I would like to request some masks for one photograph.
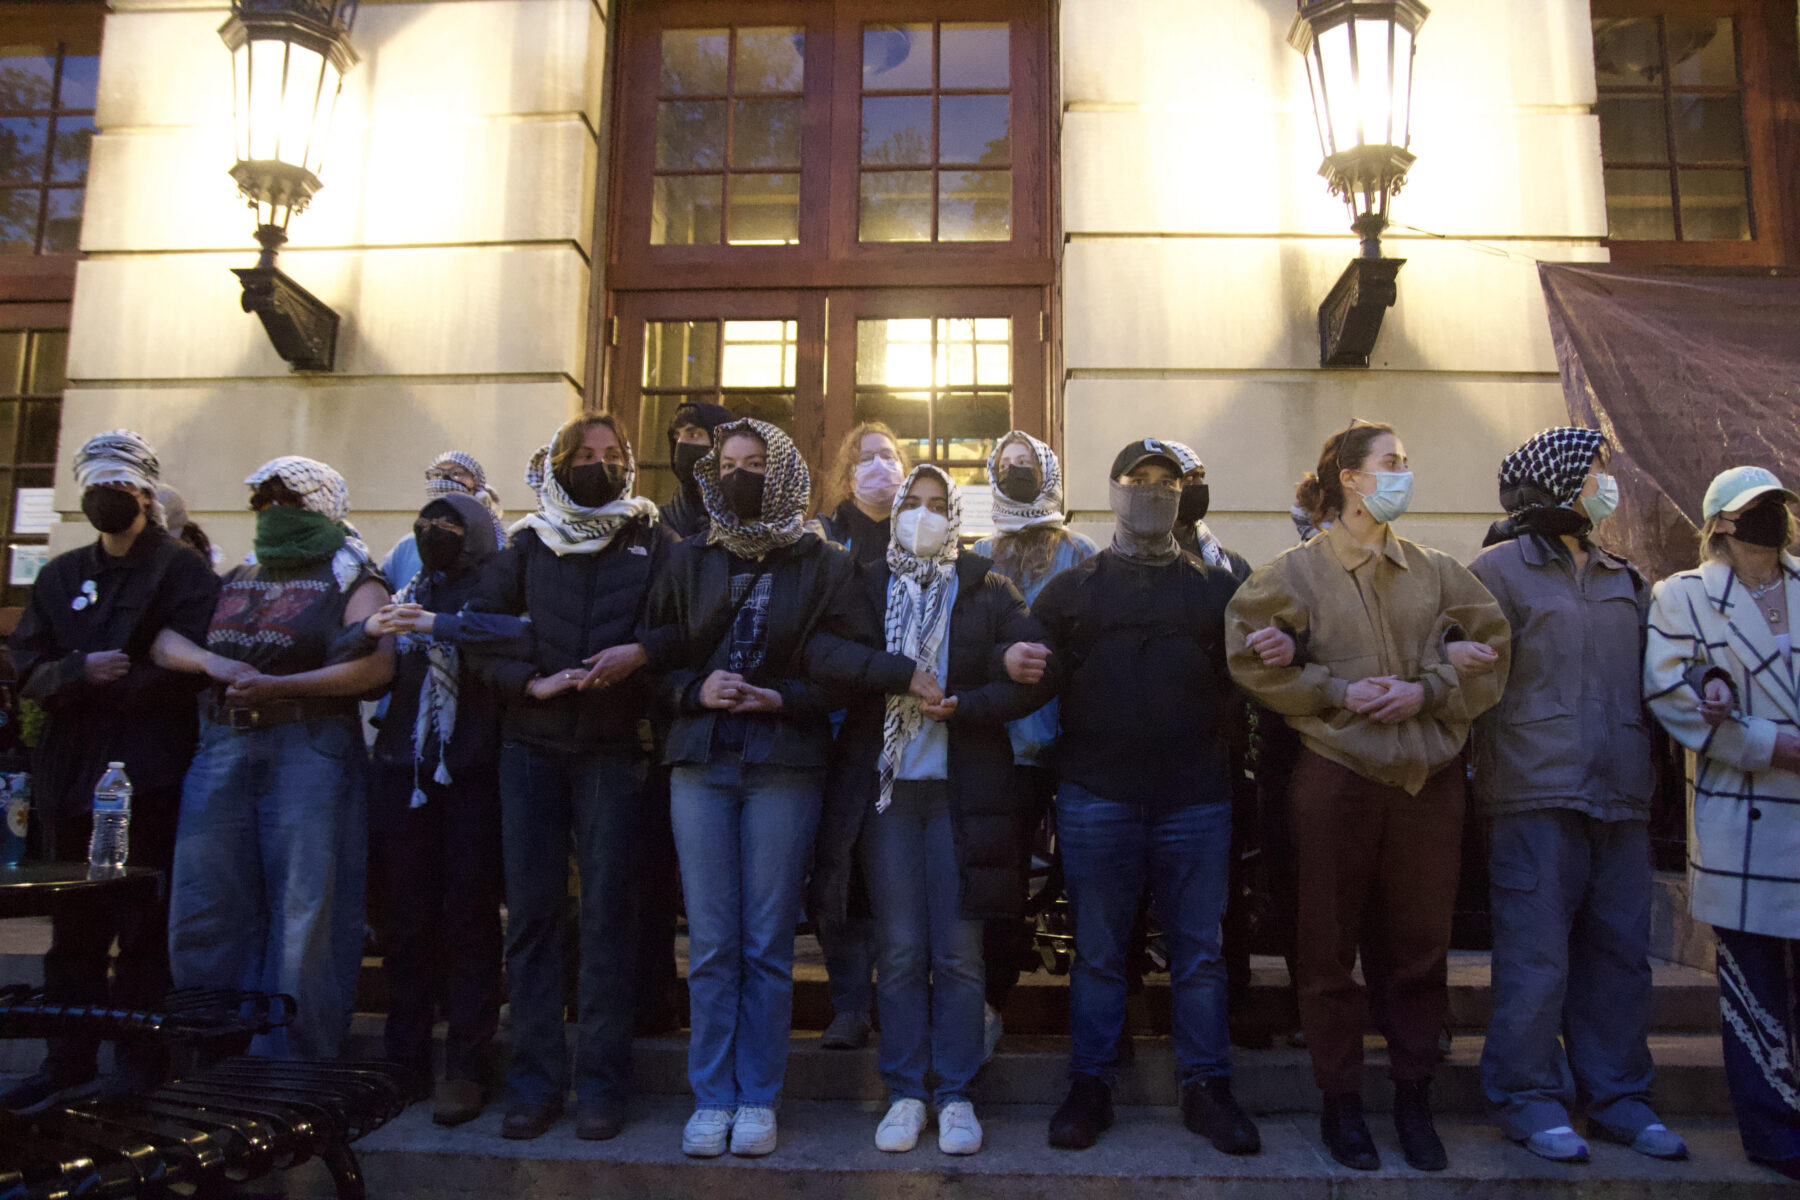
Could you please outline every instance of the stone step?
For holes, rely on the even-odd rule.
[[[1700,969],[1655,961],[1652,1030],[1667,1033],[1717,1031],[1719,1024],[1717,976]],[[1062,1034],[1068,1029],[1068,976],[1036,971],[1023,975],[1003,1011],[1008,1029],[1031,1034]],[[1448,1026],[1459,1033],[1485,1031],[1494,1009],[1488,954],[1480,952],[1456,952],[1450,957]],[[800,938],[794,972],[793,1023],[797,1030],[822,1030],[833,1016],[826,975],[813,938]],[[1274,1026],[1284,1031],[1298,1024],[1286,966],[1281,958],[1254,958],[1251,991],[1245,1012],[1266,1013]],[[1128,1006],[1127,1027],[1138,1033],[1164,1035],[1169,1032],[1170,996],[1167,974],[1149,974]],[[386,991],[379,958],[365,959],[359,990],[359,1011],[386,1012]]]
[[[1656,1034],[1650,1043],[1657,1066],[1656,1101],[1660,1112],[1670,1115],[1726,1116],[1731,1112],[1718,1034]],[[1067,1088],[1068,1041],[1065,1037],[1008,1034],[975,1081],[974,1098],[994,1105],[1058,1103]],[[797,1100],[878,1103],[888,1095],[880,1077],[875,1044],[857,1051],[824,1050],[816,1033],[801,1032],[791,1039],[785,1095]],[[1236,1094],[1248,1109],[1261,1113],[1314,1111],[1319,1103],[1306,1051],[1286,1048],[1233,1051]],[[1134,1037],[1132,1061],[1123,1065],[1116,1093],[1120,1104],[1175,1105],[1177,1068],[1168,1038]],[[639,1038],[635,1045],[635,1086],[645,1096],[687,1097],[687,1036]],[[1484,1111],[1478,1072],[1483,1038],[1459,1034],[1438,1074],[1433,1096],[1444,1111],[1474,1114]],[[1385,1111],[1392,1094],[1386,1079],[1387,1054],[1380,1037],[1367,1039],[1365,1093],[1371,1111]],[[347,1057],[381,1057],[381,1018],[362,1014],[355,1020]],[[497,1061],[504,1062],[509,1034],[504,1023],[496,1046]]]
[[[1370,1122],[1384,1162],[1379,1172],[1352,1172],[1332,1162],[1318,1142],[1316,1118],[1306,1113],[1261,1120],[1264,1152],[1249,1158],[1227,1158],[1182,1128],[1172,1108],[1121,1107],[1115,1127],[1089,1152],[1053,1151],[1045,1145],[1048,1106],[980,1106],[985,1146],[979,1155],[951,1159],[938,1152],[931,1131],[910,1154],[882,1154],[871,1142],[882,1105],[790,1101],[781,1110],[781,1146],[767,1159],[692,1160],[679,1153],[679,1135],[690,1106],[675,1098],[645,1098],[622,1135],[609,1142],[579,1142],[566,1119],[535,1142],[501,1140],[497,1110],[453,1131],[435,1128],[423,1103],[357,1145],[371,1195],[387,1200],[491,1200],[495,1197],[529,1197],[533,1200],[591,1200],[595,1197],[705,1197],[709,1200],[918,1199],[947,1196],[962,1200],[1120,1200],[1125,1197],[1182,1200],[1198,1195],[1226,1200],[1493,1200],[1542,1197],[1546,1200],[1757,1200],[1794,1195],[1793,1183],[1744,1160],[1734,1127],[1717,1119],[1679,1122],[1693,1155],[1686,1163],[1661,1163],[1616,1146],[1595,1144],[1590,1165],[1547,1163],[1504,1141],[1486,1123],[1449,1116],[1438,1122],[1451,1160],[1447,1172],[1426,1176],[1405,1166],[1388,1120]],[[302,1200],[335,1195],[323,1171],[312,1164],[287,1176],[289,1196]]]

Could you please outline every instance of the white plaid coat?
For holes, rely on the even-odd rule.
[[[1800,940],[1800,774],[1770,766],[1777,733],[1800,733],[1800,657],[1785,660],[1755,602],[1724,563],[1710,562],[1662,581],[1654,588],[1645,667],[1646,700],[1656,717],[1689,752],[1689,876],[1692,916],[1722,928]],[[1720,667],[1731,679],[1738,698],[1732,718],[1711,729],[1699,715],[1693,667]],[[1800,614],[1800,559],[1782,554],[1789,614]]]

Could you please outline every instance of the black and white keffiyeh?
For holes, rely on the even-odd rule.
[[[988,459],[987,470],[992,500],[992,518],[996,531],[1001,534],[1015,533],[1028,528],[1046,525],[1062,526],[1065,522],[1063,484],[1060,462],[1051,447],[1024,431],[1014,430],[999,438]],[[1041,481],[1038,494],[1030,504],[1021,504],[1002,493],[998,485],[1000,453],[1012,442],[1024,442],[1032,452],[1037,462]]]
[[[1209,565],[1230,569],[1230,561],[1223,546],[1202,519],[1194,523],[1194,532],[1202,561]],[[1204,464],[1193,450],[1185,444],[1167,439],[1146,439],[1146,445],[1152,448],[1159,448],[1174,458],[1183,478],[1193,471],[1204,469]]]
[[[503,545],[507,534],[499,514],[488,508],[485,497],[490,494],[484,469],[479,461],[467,453],[452,450],[440,453],[426,469],[425,493],[429,497],[436,498],[451,495],[467,495],[481,502],[494,526],[497,541]],[[474,480],[474,487],[467,487],[450,473],[452,468],[460,468]]]
[[[625,479],[618,498],[603,507],[591,508],[574,504],[551,470],[552,445],[545,445],[532,456],[524,479],[538,497],[538,510],[511,526],[512,534],[528,528],[536,531],[542,544],[558,556],[595,553],[605,549],[624,524],[640,519],[654,524],[658,519],[657,505],[645,498],[634,495],[636,472],[635,458],[629,446],[620,446],[625,456]]]
[[[1503,507],[1513,516],[1529,508],[1544,506],[1544,499],[1531,497],[1530,489],[1534,488],[1553,505],[1564,506],[1572,503],[1584,486],[1594,458],[1604,441],[1603,434],[1593,430],[1571,427],[1545,429],[1502,460],[1499,479]]]
[[[1589,517],[1574,505],[1592,467],[1594,457],[1604,443],[1604,436],[1597,431],[1573,427],[1556,427],[1537,434],[1502,461],[1499,473],[1499,498],[1508,516],[1491,526],[1483,545],[1492,545],[1530,532],[1553,539],[1560,536],[1585,537],[1592,525]]]
[[[926,463],[915,468],[896,494],[892,510],[890,539],[886,557],[890,569],[885,618],[885,647],[888,652],[906,656],[919,668],[935,673],[950,620],[963,511],[962,492],[944,471]],[[930,557],[920,557],[899,544],[898,529],[902,505],[917,479],[928,474],[940,480],[947,492],[949,531],[942,546]],[[903,749],[918,735],[926,719],[919,698],[909,694],[887,696],[878,774],[877,813],[884,812],[890,803]]]
[[[454,644],[431,637],[418,637],[427,659],[427,671],[421,686],[417,713],[412,734],[415,785],[408,806],[414,809],[425,804],[428,796],[418,784],[417,774],[431,736],[436,735],[438,748],[438,761],[432,776],[434,783],[448,786],[453,780],[447,765],[448,748],[456,724],[459,693],[460,655]],[[397,605],[419,601],[418,594],[425,571],[415,575],[394,598]],[[403,636],[403,642],[412,640],[416,635]],[[403,645],[403,651],[412,647]]]
[[[334,577],[341,589],[348,590],[368,573],[378,573],[378,569],[367,547],[349,521],[349,501],[347,484],[341,474],[325,463],[303,456],[283,456],[266,462],[244,480],[253,489],[270,479],[277,479],[300,498],[305,509],[324,515],[342,526],[346,535],[345,545],[334,554],[331,565]]]
[[[811,493],[809,468],[789,436],[775,425],[752,418],[743,418],[718,426],[713,432],[712,450],[696,465],[694,473],[703,503],[711,521],[708,544],[723,544],[730,553],[746,559],[760,559],[771,550],[795,544],[805,531]],[[761,515],[756,521],[742,522],[724,503],[718,489],[718,461],[720,449],[733,434],[750,434],[765,443],[766,465]]]
[[[119,429],[97,434],[84,443],[74,456],[74,472],[77,485],[81,490],[104,484],[120,483],[153,493],[157,493],[161,467],[155,452],[141,435],[131,430]],[[159,499],[152,499],[149,515],[153,523],[168,527],[167,513]]]

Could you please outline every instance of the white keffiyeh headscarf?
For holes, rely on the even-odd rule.
[[[997,533],[1007,534],[1042,525],[1062,526],[1065,522],[1062,473],[1058,458],[1048,445],[1025,432],[1014,430],[999,438],[988,460],[987,469],[992,500],[992,518]],[[1020,440],[1030,448],[1037,460],[1041,482],[1037,497],[1029,504],[1021,504],[1004,495],[998,487],[1000,454],[1007,444]]]
[[[539,509],[511,526],[511,534],[528,528],[536,531],[542,544],[558,556],[595,553],[605,549],[624,524],[641,519],[654,524],[659,518],[656,504],[634,493],[636,474],[635,458],[628,444],[621,443],[625,461],[625,479],[618,498],[603,507],[589,508],[574,504],[556,477],[550,465],[553,445],[545,445],[533,455],[524,479],[538,497]]]
[[[1209,565],[1230,569],[1231,564],[1224,548],[1202,519],[1194,523],[1194,531],[1202,561]],[[1153,448],[1159,448],[1173,457],[1183,478],[1193,471],[1204,469],[1204,464],[1190,447],[1182,443],[1166,439],[1146,439],[1146,445]]]
[[[752,418],[743,418],[715,427],[711,451],[695,466],[694,475],[711,524],[707,544],[723,544],[730,553],[746,559],[760,559],[771,550],[794,544],[804,535],[811,494],[809,468],[794,443],[778,426]],[[764,443],[766,467],[761,513],[756,521],[744,522],[724,504],[718,488],[720,449],[737,433],[756,437]]]
[[[122,483],[153,494],[157,492],[160,469],[156,454],[143,437],[133,431],[121,429],[100,433],[89,439],[74,455],[74,472],[77,485],[82,490],[106,484]],[[159,497],[152,501],[149,515],[152,522],[167,527],[167,515]]]
[[[325,463],[303,456],[283,456],[265,463],[244,480],[253,490],[273,477],[301,498],[304,509],[323,515],[340,524],[346,535],[345,545],[335,552],[331,565],[334,578],[342,590],[349,590],[367,573],[376,573],[378,569],[367,547],[348,520],[349,504],[347,484],[341,474]]]
[[[886,558],[890,569],[885,618],[885,649],[908,658],[919,668],[935,673],[949,625],[963,508],[962,492],[943,470],[924,463],[912,471],[893,501],[890,540]],[[944,543],[934,555],[922,558],[901,546],[898,539],[899,516],[904,502],[917,480],[928,473],[941,481],[947,492],[949,530]],[[909,694],[887,696],[878,779],[877,813],[883,812],[891,802],[894,784],[903,750],[918,735],[926,719],[919,698]]]

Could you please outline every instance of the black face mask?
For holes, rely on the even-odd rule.
[[[140,499],[134,494],[113,487],[90,487],[84,494],[82,500],[83,513],[94,528],[102,534],[119,534],[129,529],[143,509]]]
[[[1731,536],[1749,545],[1778,549],[1783,548],[1789,532],[1785,507],[1777,498],[1759,502],[1738,516]]]
[[[1041,489],[1038,473],[1033,467],[1018,465],[1008,465],[1001,470],[998,488],[1002,495],[1016,503],[1027,505],[1035,501]]]
[[[719,476],[718,487],[719,495],[726,508],[741,522],[753,522],[761,517],[766,479],[765,475],[742,469],[737,469]]]
[[[677,480],[684,489],[690,489],[696,486],[694,474],[694,470],[699,461],[709,453],[711,448],[707,443],[677,443],[674,448],[672,465],[674,474]]]
[[[622,465],[614,463],[590,463],[571,467],[558,475],[558,481],[569,498],[575,505],[585,508],[601,508],[615,500],[624,487],[625,473]]]
[[[456,530],[448,530],[435,526],[419,524],[415,526],[416,543],[423,566],[430,571],[449,571],[457,564],[465,544],[465,532]]]
[[[1176,521],[1177,525],[1192,525],[1203,519],[1209,510],[1210,498],[1210,486],[1203,482],[1183,485]]]

